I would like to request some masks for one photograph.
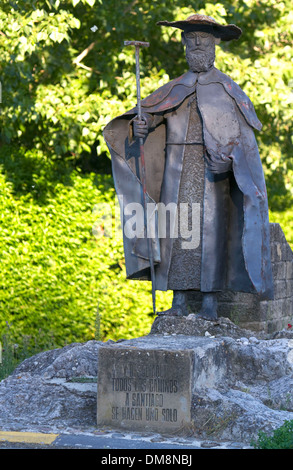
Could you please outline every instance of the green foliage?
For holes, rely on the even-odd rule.
[[[97,336],[95,324],[99,323],[101,339],[129,337],[147,332],[152,321],[150,284],[125,280],[122,239],[115,237],[99,237],[99,225],[92,231],[98,215],[94,209],[95,205],[108,204],[115,212],[115,194],[110,176],[80,172],[92,155],[98,161],[109,156],[101,130],[109,120],[136,104],[135,61],[133,47],[124,47],[124,40],[140,39],[150,42],[150,47],[141,50],[142,97],[187,70],[179,30],[157,26],[156,21],[164,19],[174,20],[198,11],[210,15],[222,23],[235,23],[244,30],[240,40],[221,44],[217,49],[216,67],[232,77],[249,94],[264,128],[257,136],[267,182],[271,219],[281,224],[289,241],[293,244],[292,86],[293,82],[292,49],[292,9],[290,0],[223,0],[215,3],[198,0],[140,0],[3,0],[0,7],[0,77],[2,88],[0,123],[0,198],[1,202],[0,249],[1,256],[0,309],[0,333],[8,321],[13,340],[19,342],[22,334],[32,338],[39,336],[43,345],[50,341],[57,345],[76,340],[85,340]],[[158,293],[158,308],[162,307],[169,294]]]
[[[274,431],[272,435],[268,435],[262,431],[259,432],[257,441],[252,442],[253,447],[257,449],[293,449],[293,420],[288,421],[284,421],[283,425]]]
[[[115,232],[104,235],[104,220],[96,209],[107,209],[106,215],[115,216],[115,193],[110,175],[84,174],[60,165],[58,175],[52,161],[44,159],[39,151],[24,153],[14,147],[11,158],[11,147],[3,146],[1,150],[2,161],[14,176],[13,182],[7,180],[3,171],[0,175],[1,231],[0,246],[1,267],[0,278],[0,333],[10,324],[10,334],[14,342],[21,344],[23,334],[30,338],[32,347],[37,337],[40,346],[46,347],[48,338],[57,346],[62,346],[66,342],[85,341],[96,337],[96,318],[98,309],[101,339],[129,338],[148,332],[153,320],[149,282],[143,286],[138,282],[126,282],[122,239]],[[25,168],[18,165],[23,159],[29,163]],[[31,175],[30,161],[34,161],[34,171]],[[19,188],[17,197],[13,188]],[[21,195],[20,189],[25,189]]]
[[[124,47],[123,40],[137,38],[150,41],[150,47],[142,49],[142,96],[146,95],[164,83],[185,71],[186,65],[179,30],[157,26],[156,21],[166,18],[172,20],[186,16],[196,11],[209,14],[222,23],[236,23],[244,30],[240,40],[221,44],[218,48],[216,65],[239,83],[252,99],[264,129],[257,135],[267,180],[270,207],[272,211],[286,210],[292,206],[293,193],[292,134],[292,89],[293,77],[292,54],[292,19],[291,2],[275,0],[225,0],[215,3],[208,3],[198,0],[187,3],[182,0],[167,1],[149,0],[140,1],[122,0],[118,3],[113,0],[85,0],[49,1],[21,0],[13,1],[2,1],[0,12],[1,79],[3,91],[0,121],[2,141],[15,143],[44,151],[48,157],[76,160],[82,152],[89,152],[93,145],[100,154],[107,151],[102,132],[104,125],[113,117],[134,105],[136,101],[134,73],[135,60],[132,47]]]

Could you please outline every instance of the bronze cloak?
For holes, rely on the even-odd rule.
[[[184,151],[184,145],[166,145],[166,138],[175,143],[184,141],[188,126],[188,110],[183,114],[169,111],[182,107],[187,97],[195,92],[203,126],[203,136],[206,154],[211,158],[230,157],[233,163],[230,176],[213,173],[206,167],[204,198],[202,263],[201,278],[201,291],[206,292],[228,290],[257,293],[264,299],[273,299],[273,285],[271,264],[267,194],[263,171],[253,128],[259,130],[262,126],[248,97],[232,79],[214,67],[207,72],[198,73],[188,72],[163,86],[142,101],[142,112],[150,117],[151,127],[145,142],[145,149],[147,196],[149,203],[177,204]],[[139,144],[129,136],[130,122],[137,114],[136,108],[112,120],[104,129],[104,137],[110,151],[115,188],[119,198],[123,228],[127,218],[125,207],[134,202],[141,203],[142,193],[139,164]],[[145,237],[129,238],[123,235],[127,278],[132,279],[150,280],[149,257]],[[166,290],[171,259],[173,238],[158,238],[157,217],[155,212],[155,235],[151,238],[156,267],[156,290]],[[169,119],[167,127],[162,116],[169,112]],[[180,114],[180,119],[175,118]]]

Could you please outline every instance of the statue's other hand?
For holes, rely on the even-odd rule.
[[[231,157],[223,156],[207,155],[206,161],[208,169],[213,173],[215,174],[219,174],[227,172],[231,170],[232,168],[232,159]]]
[[[142,119],[140,120],[139,121],[138,117],[132,121],[133,129],[133,136],[136,137],[140,138],[144,138],[147,136],[148,132],[148,126],[147,121],[142,115]]]

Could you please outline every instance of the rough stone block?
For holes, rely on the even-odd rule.
[[[276,223],[270,223],[270,238],[271,242],[274,242],[287,243],[285,236],[281,227],[280,224]]]
[[[273,301],[272,302],[266,301],[262,301],[261,303],[260,301],[259,310],[260,314],[259,315],[259,320],[262,321],[266,321],[268,317],[271,310],[271,306]],[[254,319],[255,321],[255,318]]]
[[[272,268],[274,280],[282,280],[286,279],[287,275],[287,263],[281,262],[276,262],[272,264]]]
[[[293,262],[288,261],[285,263],[286,267],[286,279],[291,280],[293,279]]]
[[[293,301],[292,297],[288,297],[286,300],[285,298],[283,304],[283,308],[282,312],[284,317],[290,317],[292,321],[293,317]]]
[[[277,280],[274,284],[274,299],[276,300],[280,299],[288,297],[287,296],[287,284],[286,280]]]
[[[293,261],[293,253],[289,244],[287,243],[283,245],[283,258],[282,256],[283,261]]]
[[[271,244],[271,258],[273,263],[283,261],[286,257],[287,253],[286,249],[282,243],[278,242],[273,242],[275,243]]]
[[[292,303],[293,301],[293,280],[289,279],[286,282],[286,293],[288,298],[291,298]]]
[[[244,322],[253,321],[254,317],[255,319],[256,312],[255,308],[251,305],[243,303],[239,302],[235,302],[232,306],[227,304],[221,303],[219,306],[218,311],[219,315],[223,316],[227,316],[227,311],[229,311],[229,318],[237,324]],[[259,305],[257,307],[259,310]]]

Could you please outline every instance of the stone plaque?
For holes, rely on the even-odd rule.
[[[190,423],[192,363],[192,350],[179,351],[135,349],[112,348],[102,347],[99,351],[97,419],[98,425],[107,425],[131,430],[172,431],[181,429]]]

